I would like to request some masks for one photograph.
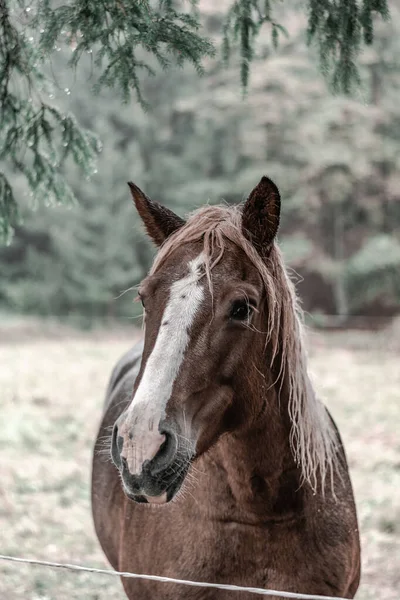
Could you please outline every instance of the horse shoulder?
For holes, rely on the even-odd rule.
[[[92,512],[96,533],[107,558],[115,569],[119,569],[119,551],[126,499],[123,492],[118,472],[112,463],[110,457],[110,440],[113,425],[128,404],[139,369],[143,344],[139,343],[128,352],[119,360],[112,373],[106,394],[104,411],[94,447],[92,467]]]

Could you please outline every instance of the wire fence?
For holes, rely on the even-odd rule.
[[[76,572],[85,572],[97,574],[115,576],[167,583],[171,583],[194,587],[210,588],[235,592],[246,592],[263,596],[287,598],[302,600],[347,600],[343,598],[338,597],[291,592],[240,586],[228,584],[212,583],[178,579],[153,575],[139,574],[127,572],[121,572],[109,569],[103,569],[72,564],[47,561],[4,555],[0,555],[0,560],[6,561],[52,568],[63,569]]]

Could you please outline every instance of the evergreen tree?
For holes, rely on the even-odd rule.
[[[199,33],[200,21],[197,11],[183,12],[175,0],[160,0],[153,2],[146,0],[72,0],[68,2],[45,0],[0,0],[0,109],[2,117],[0,128],[0,163],[5,166],[0,174],[0,234],[9,239],[12,225],[18,222],[19,206],[12,181],[18,172],[26,177],[33,203],[55,204],[75,201],[75,196],[64,175],[63,165],[70,159],[88,174],[94,171],[94,159],[101,146],[95,136],[80,126],[74,116],[59,110],[51,101],[53,79],[46,68],[50,56],[64,44],[74,49],[69,65],[75,68],[86,52],[91,55],[98,74],[95,88],[109,87],[115,89],[127,103],[133,91],[138,101],[145,106],[139,72],[154,74],[157,61],[164,69],[174,62],[180,65],[190,61],[200,73],[202,59],[215,53],[214,46]],[[317,44],[321,69],[330,79],[333,88],[348,93],[359,78],[355,62],[363,42],[370,45],[373,40],[373,18],[375,14],[388,18],[387,0],[308,0],[306,4],[308,19],[308,42]],[[264,25],[270,28],[273,46],[277,46],[279,36],[286,31],[274,16],[275,2],[268,0],[235,0],[228,9],[223,29],[223,52],[227,61],[233,45],[238,44],[241,60],[241,81],[244,91],[248,85],[250,64],[254,60],[256,39]]]

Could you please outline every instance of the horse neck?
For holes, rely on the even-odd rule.
[[[279,399],[275,388],[270,388],[262,402],[263,406],[260,413],[256,414],[253,422],[248,426],[233,433],[227,437],[230,446],[243,461],[255,467],[267,477],[275,473],[282,468],[292,467],[294,462],[290,448],[290,421],[287,411],[288,400],[281,392]],[[247,397],[242,401],[248,401]]]
[[[301,479],[300,469],[296,465],[290,446],[290,438],[291,424],[288,412],[289,395],[287,382],[284,380],[273,385],[267,384],[273,377],[272,372],[259,375],[264,377],[265,384],[252,389],[243,389],[239,402],[258,406],[261,410],[254,412],[254,417],[248,425],[222,437],[218,445],[218,457],[222,465],[230,489],[238,504],[245,506],[252,512],[257,505],[260,511],[274,513],[277,504],[283,505],[279,500],[282,489],[286,490],[286,500],[289,504],[287,510],[292,511],[292,504],[298,502],[293,493],[300,487]],[[262,399],[259,394],[265,394]]]

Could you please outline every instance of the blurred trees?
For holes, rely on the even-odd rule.
[[[143,73],[156,75],[156,64],[166,70],[172,63],[181,66],[190,62],[199,74],[203,72],[202,60],[215,54],[215,47],[200,31],[200,22],[195,0],[186,9],[181,2],[170,0],[101,0],[0,0],[0,109],[2,117],[0,127],[0,239],[10,240],[13,226],[19,222],[20,206],[9,172],[23,174],[36,204],[74,203],[76,197],[65,175],[64,164],[69,158],[88,175],[94,170],[94,158],[100,147],[95,136],[81,127],[75,116],[54,106],[52,88],[57,75],[46,68],[49,58],[63,48],[73,49],[65,68],[75,68],[88,53],[92,58],[96,74],[95,91],[109,87],[127,103],[133,94],[143,108],[146,102],[140,77]],[[309,0],[302,8],[308,16],[307,44],[315,43],[318,50],[321,71],[329,78],[334,89],[348,93],[359,78],[356,61],[362,46],[373,44],[374,16],[389,17],[387,0],[338,0],[334,1]],[[248,87],[250,65],[255,56],[256,42],[264,25],[270,29],[272,45],[277,48],[279,35],[287,31],[277,20],[275,10],[277,2],[270,0],[233,0],[222,3],[227,14],[219,32],[223,40],[223,56],[227,62],[234,46],[239,48],[241,82],[244,92]]]
[[[58,78],[57,106],[77,115],[83,127],[96,132],[105,144],[96,171],[89,180],[82,181],[75,165],[67,161],[62,168],[80,205],[68,209],[62,206],[30,212],[31,199],[20,174],[13,174],[13,185],[22,202],[23,223],[17,227],[13,244],[0,250],[0,307],[27,312],[65,315],[72,314],[128,316],[134,314],[131,291],[116,299],[125,290],[140,281],[150,264],[153,253],[134,211],[125,181],[133,179],[152,197],[182,215],[205,202],[240,202],[264,173],[272,177],[282,191],[283,213],[280,241],[290,265],[305,279],[299,285],[306,310],[340,315],[393,313],[400,307],[400,189],[399,175],[400,107],[399,103],[400,67],[394,58],[399,52],[400,7],[392,7],[392,24],[376,28],[376,45],[364,56],[360,70],[365,82],[357,100],[331,96],[315,73],[314,62],[319,60],[306,50],[303,42],[304,14],[291,10],[285,16],[290,38],[281,41],[279,50],[272,55],[268,43],[260,38],[256,45],[249,94],[242,102],[237,94],[237,57],[227,70],[213,60],[205,64],[206,77],[199,79],[188,69],[143,79],[142,88],[149,105],[148,112],[121,103],[110,90],[92,97],[87,86],[93,67],[89,56],[84,60],[73,81],[66,68],[70,49],[58,52],[51,65]],[[224,16],[212,5],[205,17],[207,25],[220,28]]]
[[[400,6],[393,8],[393,21],[386,31],[378,26],[376,32],[376,47],[363,57],[363,72],[365,76],[365,86],[359,102],[323,96],[313,102],[312,112],[298,117],[304,135],[312,135],[313,143],[304,148],[304,172],[302,192],[316,208],[315,225],[318,237],[309,230],[309,235],[316,241],[319,236],[317,261],[314,253],[311,265],[303,265],[303,272],[318,275],[319,280],[332,285],[334,304],[334,312],[343,316],[360,313],[390,314],[400,302],[400,202],[399,179],[400,157],[399,146],[400,136],[398,99],[400,88],[400,69],[394,58],[400,55],[399,35],[400,23]],[[310,218],[306,216],[304,227]]]

